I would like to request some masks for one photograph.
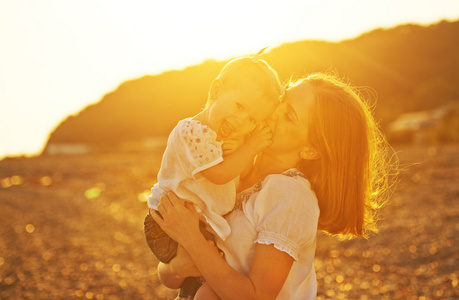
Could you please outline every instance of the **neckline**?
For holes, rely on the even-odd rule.
[[[306,179],[305,175],[297,169],[295,168],[291,168],[281,173],[271,174],[270,174],[263,178],[258,180],[255,184],[248,188],[238,193],[236,197],[236,202],[234,207],[233,210],[242,209],[242,204],[248,200],[253,194],[259,192],[262,188],[263,184],[263,180],[264,182],[268,176],[275,175],[282,175],[290,177],[301,177]]]
[[[263,178],[258,180],[256,183],[249,187],[239,192],[238,194],[241,194],[251,190],[256,186],[260,184],[270,176],[275,175],[283,175],[291,177],[298,177],[296,176],[302,177],[306,179],[305,175],[296,168],[291,168],[279,173],[277,173],[269,174]]]

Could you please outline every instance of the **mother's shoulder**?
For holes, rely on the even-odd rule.
[[[299,200],[303,203],[308,202],[317,203],[317,199],[315,194],[312,190],[309,182],[302,173],[294,169],[291,169],[279,174],[272,174],[267,176],[263,181],[260,187],[265,193],[268,193],[289,202],[295,203]],[[312,201],[303,201],[305,198]]]

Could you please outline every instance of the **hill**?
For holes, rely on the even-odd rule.
[[[356,38],[336,43],[320,41],[303,41],[281,45],[263,56],[277,71],[284,82],[292,76],[302,76],[312,72],[323,71],[335,71],[358,87],[363,87],[362,92],[373,104],[376,100],[375,112],[383,128],[403,112],[431,109],[452,101],[459,101],[459,22],[443,21],[434,25],[426,26],[407,24],[388,29],[378,29],[364,34]],[[196,114],[206,102],[208,87],[227,61],[208,60],[201,64],[152,76],[147,76],[122,83],[116,90],[107,94],[98,103],[88,106],[77,114],[66,119],[51,133],[46,147],[54,143],[83,144],[95,146],[99,148],[114,147],[127,142],[138,142],[151,137],[167,135],[179,119]]]

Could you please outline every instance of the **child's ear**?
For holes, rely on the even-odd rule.
[[[317,150],[314,148],[310,146],[306,146],[301,150],[299,154],[301,158],[301,159],[308,160],[315,160],[320,158],[320,156]]]
[[[223,84],[221,80],[219,79],[215,79],[212,83],[209,92],[209,99],[213,101],[213,100],[217,99],[222,90]]]

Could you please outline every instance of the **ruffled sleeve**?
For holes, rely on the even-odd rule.
[[[291,177],[279,174],[269,176],[263,181],[261,189],[256,197],[253,197],[243,205],[244,212],[249,220],[255,226],[258,236],[255,242],[260,244],[273,245],[277,249],[286,253],[298,260],[299,251],[302,247],[307,246],[314,242],[316,236],[319,214],[319,210],[316,196],[310,188],[309,182],[305,179],[301,177]]]
[[[216,140],[216,133],[207,126],[201,124],[200,122],[189,119],[186,119],[179,122],[170,138],[171,140],[167,143],[175,145],[176,157],[178,157],[183,170],[195,179],[199,179],[196,174],[219,163],[223,160],[222,153],[221,142]]]

